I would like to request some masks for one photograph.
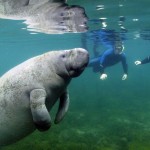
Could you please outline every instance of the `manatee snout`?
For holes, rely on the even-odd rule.
[[[79,66],[81,66],[81,69],[83,67],[84,68],[88,65],[89,59],[89,55],[88,51],[82,48],[78,48],[80,49],[77,49],[78,56],[77,60],[78,58],[77,62],[78,60]]]
[[[84,70],[87,66],[89,61],[89,54],[87,50],[81,48],[77,48],[76,50],[75,48],[76,53],[75,56],[76,54],[73,64],[70,69],[70,76],[75,77],[79,76]]]

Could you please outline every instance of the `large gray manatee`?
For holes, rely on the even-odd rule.
[[[88,19],[87,18],[84,8],[76,5],[77,6],[69,6],[66,2],[65,0],[0,0],[0,18],[10,19],[19,20],[24,20],[24,23],[28,24],[27,25],[27,29],[33,31],[45,33],[50,34],[54,33],[75,32],[83,32],[87,31],[87,26],[86,24]]]
[[[59,98],[59,105],[54,122],[58,123],[62,120],[66,113],[68,109],[69,103],[69,96],[67,91],[67,87],[70,82],[72,78],[79,76],[83,71],[87,65],[89,60],[89,54],[85,49],[79,48],[69,50],[51,51],[38,56],[32,58],[18,65],[7,72],[0,78],[0,146],[7,145],[16,142],[31,133],[36,129],[40,131],[45,131],[50,128],[52,123],[50,114],[49,113],[51,109]]]

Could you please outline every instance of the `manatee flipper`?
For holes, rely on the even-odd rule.
[[[54,123],[56,124],[60,122],[64,117],[66,113],[68,110],[70,100],[69,99],[69,95],[67,91],[66,91],[61,95],[60,99],[59,106],[55,119]]]
[[[51,118],[45,104],[46,96],[46,91],[43,89],[35,89],[31,91],[30,96],[30,106],[33,119],[34,123],[36,127],[39,131],[44,131],[49,129],[51,125]]]

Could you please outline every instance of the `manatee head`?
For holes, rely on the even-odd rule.
[[[58,56],[57,59],[57,65],[55,65],[55,71],[56,71],[58,75],[66,77],[67,75],[67,77],[71,77],[71,78],[79,76],[84,70],[87,66],[89,61],[89,55],[88,51],[84,50],[86,49],[78,48],[74,48],[76,49],[66,50],[60,51],[59,55],[56,56]]]
[[[86,66],[87,67],[89,60],[89,56],[88,52],[84,49],[80,48],[75,48],[77,49],[72,49],[74,50],[70,51],[68,55],[69,55],[69,61],[67,62],[66,63],[67,70],[69,74],[70,77],[75,77],[79,76],[84,70]]]

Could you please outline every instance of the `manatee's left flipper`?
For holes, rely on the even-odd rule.
[[[30,106],[33,119],[35,125],[38,130],[43,131],[48,130],[50,128],[51,124],[51,118],[45,104],[46,96],[46,91],[43,89],[35,89],[30,92]]]
[[[55,119],[54,123],[56,124],[60,122],[64,117],[67,111],[68,111],[69,103],[70,99],[69,101],[69,95],[67,91],[67,90],[61,95],[60,99],[59,106]]]

